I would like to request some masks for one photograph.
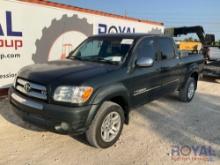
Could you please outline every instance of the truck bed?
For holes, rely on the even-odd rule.
[[[202,54],[190,54],[187,52],[181,52],[185,54],[184,56],[182,53],[181,57],[182,56],[180,59],[180,61],[184,63],[185,64],[195,62],[201,63],[205,60],[204,59]]]

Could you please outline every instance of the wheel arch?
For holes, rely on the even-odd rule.
[[[197,88],[197,83],[199,78],[199,74],[196,70],[195,72],[192,72],[190,76],[190,77],[194,78],[194,79],[196,82],[196,90]]]
[[[194,78],[197,82],[199,78],[199,73],[196,71],[190,74],[192,75],[190,77]]]
[[[89,126],[102,104],[106,101],[111,101],[120,105],[122,108],[124,112],[125,119],[125,123],[128,124],[129,122],[129,113],[130,109],[129,98],[128,90],[126,88],[123,84],[114,84],[116,85],[111,85],[107,87],[108,86],[103,87],[96,91],[95,95],[93,97],[89,103],[95,105],[92,107],[95,107],[91,109],[88,115],[87,122],[87,124],[85,125]]]
[[[200,71],[199,73],[199,68],[198,64],[193,64],[191,65],[190,65],[187,72],[185,76],[182,84],[179,89],[179,90],[185,86],[185,84],[190,77],[194,78],[196,81],[196,83],[199,79],[199,75]],[[196,89],[197,87],[197,82],[196,84]]]

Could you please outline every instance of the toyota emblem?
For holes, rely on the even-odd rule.
[[[31,88],[30,84],[28,83],[27,82],[24,86],[24,89],[27,93],[30,92]]]

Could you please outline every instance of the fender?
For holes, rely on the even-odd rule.
[[[98,89],[93,96],[90,101],[90,104],[92,104],[92,108],[91,108],[87,118],[86,127],[88,127],[91,123],[95,116],[98,110],[104,101],[109,100],[110,100],[115,97],[119,97],[117,96],[123,97],[123,99],[128,103],[128,107],[127,111],[128,111],[126,118],[128,116],[129,112],[129,106],[130,108],[129,101],[129,97],[130,99],[128,91],[124,85],[120,83],[118,84],[114,84],[109,86],[105,86]]]
[[[190,65],[189,66],[186,74],[182,85],[181,84],[181,89],[185,84],[185,83],[189,77],[192,77],[190,76],[194,73],[197,73],[199,76],[199,71],[200,73],[199,69],[199,65],[194,63]]]
[[[189,68],[188,72],[186,76],[187,76],[187,78],[191,76],[192,74],[196,72],[197,73],[199,74],[199,65],[195,63],[193,65],[192,63],[189,67]]]

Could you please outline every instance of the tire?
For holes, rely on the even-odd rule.
[[[89,128],[86,132],[86,136],[88,141],[91,145],[96,147],[99,148],[107,148],[113,145],[118,140],[123,128],[124,120],[124,112],[121,106],[113,102],[107,101],[105,102],[104,102],[98,111]],[[119,119],[116,121],[120,121],[120,124],[116,125],[115,126],[117,134],[112,134],[111,138],[113,138],[111,140],[109,135],[109,141],[106,141],[104,138],[103,128],[106,128],[102,125],[105,125],[106,127],[105,123],[108,123],[107,120],[109,116],[113,117],[115,113],[115,119],[118,114]],[[115,125],[110,123],[110,128],[112,128],[111,125]]]
[[[48,57],[49,55],[50,49],[55,41],[56,41],[56,39],[64,33],[70,31],[77,31],[82,33],[86,36],[89,36],[93,34],[93,25],[88,23],[86,18],[80,18],[76,15],[69,17],[67,15],[63,15],[61,19],[60,20],[54,19],[53,19],[51,24],[49,27],[45,27],[42,31],[42,37],[35,42],[36,48],[36,52],[37,53],[33,54],[32,59],[34,62],[35,63],[44,63],[48,61]]]
[[[194,78],[190,77],[186,82],[183,88],[181,90],[180,88],[179,95],[179,99],[183,102],[190,102],[193,98],[194,97],[197,85],[197,82]]]

